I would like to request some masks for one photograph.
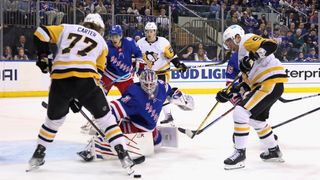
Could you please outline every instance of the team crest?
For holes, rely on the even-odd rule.
[[[158,54],[154,52],[150,51],[152,52],[146,51],[145,54],[145,58],[149,63],[150,61],[153,66],[154,64],[159,58],[158,59]]]

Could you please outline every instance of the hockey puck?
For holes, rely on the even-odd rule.
[[[141,174],[134,174],[134,176],[132,177],[137,178],[141,178]]]

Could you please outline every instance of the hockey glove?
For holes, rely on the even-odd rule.
[[[177,68],[178,68],[180,73],[185,72],[187,71],[188,67],[183,63],[178,63],[176,67]]]
[[[232,87],[230,90],[230,92],[235,93],[243,93],[251,90],[250,86],[246,83],[244,82],[240,82],[242,83],[237,84],[239,85],[233,86]]]
[[[41,69],[42,73],[47,74],[45,73],[51,72],[51,70],[52,64],[51,59],[49,59],[47,54],[41,54],[39,57],[37,62],[36,63],[37,66]]]
[[[262,48],[260,48],[255,52],[250,51],[249,54],[249,58],[255,61],[266,57],[266,50]]]
[[[233,93],[227,93],[226,90],[222,90],[218,92],[216,96],[216,100],[219,102],[224,103],[228,101],[233,97]]]
[[[74,113],[78,113],[81,109],[82,105],[80,103],[77,99],[73,99],[69,102],[69,106]]]
[[[239,67],[241,72],[245,73],[249,72],[252,68],[254,61],[250,58],[247,56],[245,56],[240,62],[240,63]]]

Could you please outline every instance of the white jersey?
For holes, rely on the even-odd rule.
[[[252,68],[248,74],[248,79],[251,86],[254,86],[268,79],[274,79],[276,83],[277,82],[287,82],[288,79],[287,79],[286,75],[285,70],[281,63],[274,55],[275,54],[270,54],[270,55],[264,58],[255,61]],[[249,33],[242,36],[239,45],[238,59],[241,60],[246,56],[248,56],[250,51],[255,52],[259,49],[262,42],[267,41],[272,41],[272,40],[261,38],[263,37],[253,34]]]
[[[51,78],[56,79],[60,79],[64,78],[73,77],[85,78],[92,77],[100,80],[100,76],[98,72],[99,69],[102,73],[105,69],[106,59],[108,52],[108,48],[106,43],[102,36],[96,31],[85,27],[80,25],[63,24],[56,26],[44,26],[40,27],[36,30],[35,34],[41,41],[55,43],[58,47],[58,51],[52,63],[53,63],[52,67]]]
[[[157,71],[169,69],[171,60],[177,57],[174,52],[171,46],[169,41],[166,38],[162,37],[156,37],[156,41],[152,43],[148,42],[145,37],[140,39],[137,43],[140,48],[142,52],[144,60],[150,69]]]

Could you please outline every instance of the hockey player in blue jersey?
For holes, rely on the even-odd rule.
[[[158,80],[157,74],[151,70],[147,69],[142,71],[139,77],[139,82],[133,84],[123,93],[121,98],[115,100],[110,103],[112,111],[123,133],[127,134],[141,132],[152,132],[154,145],[158,145],[161,141],[161,135],[157,128],[156,129],[158,119],[164,103],[167,98],[170,102],[175,104],[179,107],[184,110],[194,110],[194,102],[192,97],[183,93],[176,88],[171,88],[169,84],[161,80]],[[85,150],[78,153],[85,161],[89,159],[88,153],[93,151]]]
[[[130,73],[134,71],[133,70],[137,71],[142,68],[138,67],[142,61],[142,53],[140,49],[132,38],[128,37],[123,37],[123,33],[122,29],[120,25],[116,25],[111,28],[110,32],[111,39],[107,43],[109,51],[107,58],[106,70],[105,71],[102,80],[106,94],[107,94],[114,84],[122,94],[133,82],[133,74]],[[136,60],[135,67],[133,67],[132,55]],[[112,83],[115,79],[125,76],[116,82]],[[128,76],[124,75],[128,74]]]

